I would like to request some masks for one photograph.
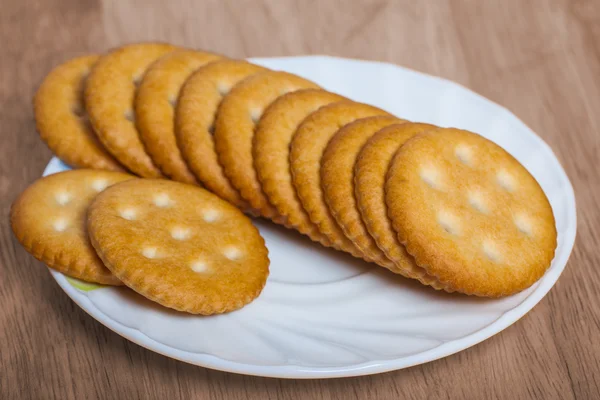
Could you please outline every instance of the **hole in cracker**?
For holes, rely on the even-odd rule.
[[[207,222],[211,223],[216,221],[220,218],[221,214],[218,210],[212,209],[207,209],[202,211],[202,217],[205,222]]]
[[[532,234],[532,228],[530,219],[525,215],[523,214],[517,214],[514,218],[514,222],[517,227],[519,231],[527,235],[527,236],[531,236]]]
[[[214,135],[215,130],[215,126],[214,123],[209,126],[208,131],[211,135]]]
[[[251,118],[254,123],[256,124],[260,120],[262,113],[263,112],[259,109],[253,108],[250,113]]]
[[[119,212],[119,214],[123,219],[130,220],[135,220],[137,214],[135,209],[131,208],[125,208]]]
[[[98,192],[100,192],[104,190],[108,185],[108,181],[104,179],[97,179],[92,182],[92,188]]]
[[[85,110],[82,106],[83,105],[77,105],[72,108],[72,113],[78,117],[79,118],[87,118]]]
[[[472,161],[472,155],[471,148],[466,145],[460,144],[462,145],[458,145],[455,149],[455,154],[458,159],[464,164],[467,165],[471,165]]]
[[[438,222],[446,232],[452,235],[458,235],[460,232],[460,228],[458,219],[452,214],[446,211],[442,211],[438,213]]]
[[[136,88],[140,86],[143,76],[143,74],[141,73],[137,73],[139,74],[134,75],[132,79],[132,81],[134,85]]]
[[[516,184],[514,179],[512,175],[510,174],[505,170],[501,170],[497,173],[496,178],[498,183],[501,187],[510,192],[514,191]]]
[[[145,258],[152,259],[153,259],[157,257],[157,249],[154,247],[146,247],[142,250],[142,254]]]
[[[153,203],[157,206],[163,208],[169,207],[174,203],[166,193],[160,193],[156,195],[155,195],[153,199]]]
[[[59,219],[54,220],[53,224],[52,224],[55,231],[60,232],[62,232],[66,230],[68,226],[68,222],[67,220],[63,218],[59,218]]]
[[[496,245],[493,241],[489,240],[485,240],[482,245],[482,249],[484,253],[488,259],[494,262],[499,262],[501,258],[501,257],[500,253]]]
[[[190,236],[190,231],[188,228],[180,227],[174,227],[171,231],[171,235],[173,239],[180,240],[185,240],[189,238]]]
[[[135,123],[135,116],[134,111],[130,109],[131,110],[127,110],[124,115],[126,119],[133,123]]]
[[[195,272],[199,273],[207,271],[208,267],[208,265],[202,260],[197,260],[191,263],[191,269]]]
[[[476,210],[482,213],[487,214],[488,212],[487,206],[485,202],[482,194],[478,191],[473,191],[468,194],[468,200],[470,205]]]
[[[242,254],[240,250],[237,247],[233,246],[228,246],[223,249],[223,255],[228,259],[234,261],[240,259]]]
[[[420,171],[420,176],[423,181],[429,186],[432,188],[437,189],[440,187],[439,180],[439,174],[438,170],[432,167],[423,167]]]
[[[228,94],[230,90],[230,86],[222,82],[219,82],[217,85],[217,90],[221,96],[224,96]]]
[[[59,192],[55,194],[55,198],[56,202],[60,205],[65,205],[70,202],[71,198],[71,195],[67,192]]]
[[[84,114],[78,117],[81,123],[85,125],[88,130],[92,130],[91,124],[89,119],[89,115],[88,114],[84,112]]]

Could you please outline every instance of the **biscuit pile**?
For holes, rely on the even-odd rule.
[[[80,280],[108,285],[125,285],[146,297],[164,306],[189,313],[207,315],[226,312],[241,308],[259,295],[266,282],[269,272],[268,252],[263,239],[248,217],[235,207],[211,193],[199,187],[161,179],[140,179],[126,173],[86,169],[78,169],[55,174],[39,179],[22,193],[11,208],[11,222],[14,233],[26,250],[53,269]]]
[[[556,246],[556,230],[551,206],[539,185],[521,164],[496,144],[474,133],[403,120],[371,105],[356,102],[330,92],[301,77],[209,53],[178,48],[165,44],[134,44],[118,48],[105,55],[76,58],[56,68],[46,78],[35,97],[35,113],[39,135],[62,160],[75,167],[130,172],[143,178],[165,178],[203,187],[250,215],[263,217],[299,231],[322,245],[341,250],[437,289],[487,297],[507,296],[529,287],[542,276],[551,263]],[[127,235],[106,236],[96,242],[103,248],[118,248],[131,239]],[[115,250],[100,257],[107,263],[118,264],[121,256],[135,264],[129,255]],[[108,267],[124,283],[128,275]],[[115,227],[98,224],[109,232],[124,221],[116,219]],[[213,240],[226,242],[226,231]],[[193,213],[195,204],[186,204],[185,210]],[[157,228],[164,216],[153,216]],[[148,296],[158,296],[158,289]]]

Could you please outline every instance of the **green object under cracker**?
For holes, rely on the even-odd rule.
[[[77,278],[66,277],[67,281],[73,286],[78,289],[84,291],[90,291],[98,289],[104,287],[104,285],[101,285],[87,282],[76,279]]]

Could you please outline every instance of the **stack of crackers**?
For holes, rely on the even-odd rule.
[[[229,311],[243,306],[259,294],[268,274],[268,257],[262,239],[245,214],[264,218],[301,232],[320,244],[340,250],[437,289],[487,297],[507,296],[529,287],[543,275],[554,257],[557,235],[551,206],[538,183],[516,159],[492,142],[472,132],[404,120],[374,106],[349,100],[297,75],[206,52],[184,49],[161,43],[129,44],[101,56],[80,57],[57,67],[45,78],[34,99],[38,133],[56,155],[73,167],[86,169],[44,178],[27,190],[12,208],[14,232],[27,249],[54,268],[82,279],[105,284],[125,284],[144,295],[174,309],[206,314]],[[63,260],[46,249],[74,249],[66,232],[77,227],[78,246],[87,246],[87,256],[78,255],[75,269],[65,250]],[[75,211],[69,218],[61,215],[71,202]],[[93,266],[102,274],[83,274]]]

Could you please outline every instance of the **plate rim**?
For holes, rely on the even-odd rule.
[[[62,273],[49,269],[53,277],[69,297],[90,316],[117,334],[142,347],[167,357],[202,367],[228,372],[256,376],[292,379],[318,379],[362,376],[393,371],[441,359],[476,345],[509,327],[534,308],[546,295],[555,284],[566,266],[574,246],[577,229],[577,215],[575,194],[572,184],[559,159],[550,146],[517,116],[507,108],[490,100],[461,84],[444,78],[432,75],[387,62],[322,55],[304,55],[300,56],[248,58],[249,61],[260,63],[262,61],[273,62],[296,59],[329,59],[339,61],[389,66],[457,87],[474,95],[480,100],[506,112],[516,119],[557,164],[561,180],[565,183],[565,194],[567,209],[567,225],[565,229],[564,245],[568,250],[562,253],[559,258],[555,258],[556,268],[547,271],[537,284],[536,288],[520,303],[512,309],[504,312],[496,319],[483,328],[457,339],[447,341],[431,349],[407,356],[383,360],[373,360],[363,363],[340,367],[308,367],[297,365],[259,365],[242,363],[224,359],[205,353],[195,353],[170,347],[151,338],[138,329],[128,327],[109,317],[96,307],[84,293],[70,284]],[[54,156],[47,165],[43,173],[44,177],[52,165],[60,160]]]

